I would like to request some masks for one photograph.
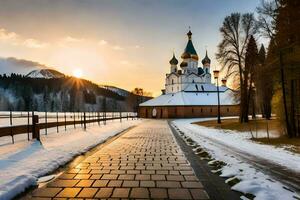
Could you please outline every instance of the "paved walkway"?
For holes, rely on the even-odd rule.
[[[202,185],[195,176],[193,171],[172,135],[171,131],[166,121],[150,120],[143,123],[137,127],[127,132],[112,142],[106,145],[94,154],[88,157],[75,167],[67,171],[57,179],[43,187],[33,191],[31,199],[76,199],[105,199],[109,198],[118,199],[197,199],[208,199],[207,193],[204,190]]]

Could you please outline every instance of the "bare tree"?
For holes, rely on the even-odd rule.
[[[278,9],[280,5],[280,4],[279,0],[261,0],[261,4],[260,6],[256,8],[256,10],[258,14],[258,24],[260,32],[261,35],[269,39],[270,40],[274,38],[276,31],[275,33],[276,25],[276,20],[278,13]]]
[[[222,63],[222,71],[226,70],[228,76],[237,76],[239,79],[240,101],[240,122],[244,122],[248,119],[244,119],[245,113],[243,112],[247,112],[246,105],[247,107],[247,93],[245,93],[244,83],[245,59],[245,53],[246,49],[250,36],[255,34],[257,30],[256,22],[254,17],[252,13],[241,14],[239,13],[233,13],[229,16],[225,17],[222,27],[220,29],[223,38],[218,47],[218,52],[216,55],[217,59]]]

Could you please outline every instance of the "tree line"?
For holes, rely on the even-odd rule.
[[[83,79],[77,79],[73,77],[69,77],[50,79],[26,77],[22,75],[12,73],[9,75],[4,74],[0,76],[0,110],[30,111],[30,110],[59,112],[66,111],[131,111],[136,110],[136,99],[141,99],[143,101],[149,98],[142,97],[138,94],[129,93],[125,97],[115,92]]]
[[[291,137],[300,136],[300,129],[299,125],[300,117],[300,35],[300,1],[292,0],[262,0],[256,10],[257,14],[257,19],[253,13],[233,13],[228,16],[226,16],[220,29],[222,40],[219,44],[216,57],[222,65],[222,71],[226,72],[226,77],[231,77],[238,92],[238,96],[240,101],[240,114],[239,118],[241,123],[247,123],[249,114],[255,119],[257,113],[261,113],[264,118],[270,119],[273,112],[280,119],[285,126],[287,134]],[[267,41],[267,48],[262,44],[258,46],[258,41]]]

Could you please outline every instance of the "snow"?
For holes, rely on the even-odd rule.
[[[272,146],[255,143],[249,140],[251,136],[247,133],[238,133],[234,131],[226,131],[200,126],[190,123],[198,121],[206,120],[208,119],[179,119],[172,122],[175,126],[181,130],[184,134],[192,139],[208,152],[215,160],[219,160],[228,164],[221,169],[221,176],[228,178],[236,177],[241,180],[241,181],[233,186],[232,189],[241,192],[245,194],[249,193],[255,195],[256,200],[264,199],[262,200],[296,199],[292,197],[296,195],[299,199],[299,195],[291,191],[284,188],[284,184],[271,178],[267,175],[259,171],[249,163],[245,163],[242,159],[234,154],[228,153],[228,148],[237,149],[241,152],[244,152],[256,158],[262,158],[299,173],[300,171],[300,158],[299,154],[293,153],[281,148],[276,148]]]
[[[123,120],[121,124],[118,119],[112,122],[108,120],[107,125],[92,125],[88,126],[86,131],[83,131],[79,126],[75,129],[70,129],[56,133],[54,128],[48,130],[48,135],[41,135],[41,143],[34,140],[26,141],[27,135],[25,134],[16,136],[17,144],[4,144],[0,145],[0,200],[7,200],[22,192],[27,188],[31,186],[37,185],[37,179],[42,176],[46,175],[54,170],[70,161],[75,156],[83,153],[95,146],[103,142],[108,138],[115,135],[128,128],[139,124],[142,120]],[[0,138],[1,142],[9,138]]]
[[[36,69],[38,70],[34,70],[27,74],[26,77],[35,78],[43,78],[47,79],[56,78],[63,78],[64,76],[65,75],[55,70],[51,69]]]
[[[218,105],[218,101],[217,92],[188,92],[182,91],[172,94],[171,93],[167,94],[161,95],[153,99],[147,101],[139,105],[142,106],[174,106],[195,105]],[[221,92],[220,93],[220,104],[223,105],[237,105],[238,103],[234,101],[233,91],[229,89],[225,90],[227,91]]]

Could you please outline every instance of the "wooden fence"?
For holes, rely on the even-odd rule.
[[[102,112],[88,112],[58,113],[54,113],[50,116],[47,112],[40,116],[41,112],[37,113],[33,112],[28,112],[14,115],[12,111],[3,115],[0,114],[0,119],[5,119],[9,122],[9,126],[0,126],[0,137],[7,136],[11,136],[12,140],[12,143],[14,143],[14,135],[23,134],[28,134],[28,140],[30,140],[30,133],[32,133],[32,139],[40,140],[40,130],[44,129],[46,136],[48,133],[48,129],[56,127],[56,132],[59,132],[59,127],[64,127],[65,132],[67,130],[67,126],[73,125],[76,129],[76,125],[80,124],[80,127],[84,129],[84,131],[89,123],[96,123],[106,125],[106,122],[110,120],[120,120],[121,123],[123,119],[128,120],[133,120],[137,117],[137,113],[127,112],[108,112],[110,113]],[[28,123],[24,124],[13,125],[13,119],[22,119]],[[39,123],[40,119],[44,119],[44,122],[40,122]]]

